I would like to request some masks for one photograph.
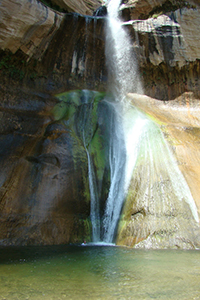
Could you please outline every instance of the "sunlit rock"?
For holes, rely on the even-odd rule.
[[[199,173],[200,165],[199,144],[197,140],[197,136],[200,124],[199,115],[199,100],[195,99],[192,94],[185,94],[173,101],[164,102],[142,95],[128,94],[134,106],[139,109],[147,115],[144,134],[141,138],[140,145],[140,150],[134,170],[127,198],[124,207],[118,233],[118,243],[141,248],[198,248],[200,244],[199,233],[200,192],[199,187]]]
[[[140,64],[152,63],[154,65],[158,65],[163,62],[164,62],[173,67],[177,65],[181,67],[190,61],[195,61],[196,59],[200,59],[200,35],[198,29],[200,25],[200,18],[199,20],[200,9],[189,9],[185,8],[180,10],[159,16],[156,18],[150,18],[146,20],[138,20],[127,23],[132,25],[135,31],[135,41],[136,47],[139,47],[138,51]]]
[[[121,7],[119,8],[123,11],[124,9],[125,11],[127,10],[129,17],[129,19],[138,19],[140,15],[141,16],[148,16],[149,13],[156,7],[161,7],[163,3],[167,0],[153,0],[155,1],[149,0],[142,0],[144,1],[138,0],[129,0],[127,1],[122,1]]]
[[[0,4],[1,17],[0,22],[0,48],[4,50],[8,49],[14,53],[19,49],[29,56],[36,54],[40,57],[47,48],[57,29],[58,29],[63,18],[63,15],[52,10],[45,6],[40,2],[36,0],[30,1],[19,0],[15,1],[9,1],[3,0]]]
[[[181,1],[173,0],[168,1],[164,0],[123,0],[121,4],[120,9],[124,18],[128,20],[141,19],[147,19],[149,16],[154,15],[155,17],[164,12],[174,11],[178,8],[185,8],[183,7],[191,8],[195,8],[200,5],[198,0]]]

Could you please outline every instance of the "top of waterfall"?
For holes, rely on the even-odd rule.
[[[110,0],[108,4],[108,9],[107,7],[108,15],[111,19],[112,18],[116,19],[118,16],[119,7],[121,3],[121,0]]]

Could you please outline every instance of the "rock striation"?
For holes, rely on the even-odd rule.
[[[143,19],[147,19],[153,15],[157,16],[163,13],[164,12],[168,12],[177,10],[177,8],[195,8],[200,5],[198,0],[183,1],[185,0],[141,0],[143,1],[137,0],[128,0],[126,1],[122,1],[120,8],[121,11],[123,16],[128,20]]]
[[[181,67],[190,62],[200,59],[200,37],[198,29],[200,25],[200,18],[199,20],[200,9],[189,9],[185,8],[171,13],[159,16],[156,18],[150,18],[146,20],[136,20],[131,23],[135,32],[135,35],[139,35],[135,39],[135,43],[139,43],[136,45],[140,49],[138,49],[140,65],[144,65],[151,62],[154,65],[158,65],[164,62],[171,67],[177,66]]]
[[[144,84],[144,88],[145,94],[155,98],[164,100],[176,98],[185,92],[191,91],[196,94],[197,97],[200,97],[199,90],[200,90],[199,79],[200,43],[199,45],[200,35],[198,29],[200,25],[199,17],[200,9],[183,8],[170,13],[167,13],[156,18],[150,18],[146,20],[137,20],[125,23],[127,26],[132,37],[133,44],[135,48],[137,55],[141,71]]]
[[[102,5],[103,1],[99,0],[75,0],[77,1],[71,0],[53,0],[52,3],[57,5],[61,8],[68,11],[69,12],[74,12],[85,15],[93,15],[93,12]]]
[[[133,94],[129,94],[132,104],[150,117],[150,122],[146,124],[148,132],[145,137],[145,147],[134,171],[119,227],[117,244],[131,246],[138,248],[184,248],[188,249],[200,247],[200,243],[199,232],[200,234],[199,222],[194,220],[195,210],[200,216],[199,175],[200,160],[198,136],[200,124],[199,111],[200,107],[199,102],[192,93],[184,93],[175,100],[163,102],[144,95]],[[176,199],[176,194],[178,191],[179,182],[176,181],[178,176],[176,169],[171,167],[175,163],[184,176],[186,180],[181,189],[182,191],[188,183],[193,199],[191,203],[187,199],[187,190],[184,190],[182,198]],[[163,136],[168,142],[169,147],[167,152],[164,141],[159,146],[159,139]],[[176,161],[171,160],[169,154],[170,150]],[[156,146],[150,145],[152,137]],[[192,205],[195,201],[196,208]],[[179,181],[183,180],[179,177]]]
[[[143,16],[143,18],[149,15],[150,12],[156,7],[160,7],[167,1],[165,0],[154,0],[156,1],[149,0],[145,0],[141,1],[137,0],[129,0],[127,1],[123,1],[120,8],[121,11],[127,11],[126,13],[126,17],[128,12],[128,16],[129,20],[132,19],[130,20],[140,19],[141,16]]]
[[[0,46],[4,51],[9,50],[13,53],[22,53],[25,61],[32,59],[29,75],[43,90],[47,90],[49,86],[49,77],[51,77],[51,86],[54,86],[55,93],[69,89],[82,87],[105,90],[107,75],[104,51],[105,43],[105,36],[104,32],[105,24],[105,18],[86,17],[70,14],[61,14],[50,9],[35,0],[30,3],[22,0],[14,1],[15,5],[11,7],[10,2],[5,1],[1,2],[2,17],[0,25],[1,27]],[[142,76],[145,94],[155,98],[166,100],[175,98],[185,91],[191,91],[196,93],[198,97],[200,88],[199,77],[200,46],[199,19],[200,7],[196,4],[195,8],[185,7],[143,20],[134,20],[124,23],[130,35],[133,46],[137,56]],[[23,26],[22,15],[26,13],[28,27]],[[147,5],[142,0],[139,5]],[[27,67],[21,71],[28,73]],[[13,14],[13,19],[7,17]],[[48,82],[43,79],[48,76]],[[17,10],[18,5],[22,10]],[[25,12],[29,9],[29,14]]]
[[[63,18],[63,15],[48,8],[38,1],[34,0],[29,1],[19,0],[9,1],[3,0],[0,4],[1,17],[0,24],[0,48],[4,50],[9,49],[13,53],[20,50],[24,53],[29,57],[37,54],[37,57],[40,58],[48,46],[55,33],[59,27]]]

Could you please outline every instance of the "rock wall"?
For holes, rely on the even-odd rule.
[[[47,113],[56,102],[55,99],[50,99],[41,95],[36,95],[34,91],[26,90],[26,91],[11,89],[10,93],[1,90],[1,147],[0,166],[1,164],[0,213],[1,222],[0,229],[0,241],[1,245],[53,244],[66,243],[80,241],[89,235],[89,227],[87,219],[89,215],[89,200],[83,195],[87,189],[82,182],[82,177],[87,177],[87,166],[83,164],[79,170],[75,169],[71,146],[72,140],[68,131],[60,125],[53,123]],[[85,153],[82,154],[82,160],[86,159]]]
[[[83,17],[79,15],[67,14],[60,28],[55,35],[50,45],[41,61],[36,62],[35,70],[38,75],[34,79],[35,85],[44,90],[49,92],[50,91],[56,93],[72,89],[83,88],[97,90],[105,90],[106,83],[106,79],[105,55],[103,50],[105,42],[104,39],[104,24],[102,19],[97,19],[90,17]],[[34,57],[30,62],[30,64],[34,64]],[[43,75],[43,81],[40,80],[40,75]]]
[[[105,18],[83,17],[79,15],[57,13],[36,1],[27,2],[22,0],[17,0],[12,7],[10,2],[2,1],[1,6],[2,11],[0,45],[3,50],[1,64],[2,73],[6,74],[10,77],[15,77],[13,65],[14,56],[8,65],[10,58],[5,56],[5,51],[9,51],[16,56],[18,73],[24,73],[23,80],[25,85],[29,85],[46,92],[60,92],[75,88],[84,88],[106,90],[107,72],[104,52],[105,44]],[[145,94],[155,98],[165,100],[175,98],[188,91],[192,91],[199,97],[200,84],[199,79],[199,62],[200,58],[199,47],[199,6],[195,3],[195,9],[191,6],[179,9],[142,20],[135,20],[124,23],[130,35],[138,60]],[[23,26],[22,17],[26,12],[27,27]],[[144,1],[139,4],[146,6]],[[19,65],[20,59],[24,64]],[[14,17],[8,19],[10,15]]]
[[[195,8],[199,6],[199,1],[197,0],[190,0],[188,1],[180,0],[131,0],[125,0],[127,1],[122,1],[120,8],[122,15],[126,20],[147,19],[153,15],[155,16],[155,17],[164,13],[177,10],[179,8]]]
[[[11,89],[10,93],[0,93],[1,97],[6,104],[1,111],[1,126],[0,181],[0,245],[58,244],[83,242],[84,239],[90,242],[91,236],[90,207],[90,196],[88,172],[88,159],[85,146],[87,147],[96,168],[93,172],[97,173],[97,181],[98,197],[103,204],[106,198],[109,175],[107,156],[105,152],[107,140],[103,140],[106,128],[100,119],[107,114],[105,107],[100,102],[104,96],[96,92],[84,91],[72,92],[53,98],[43,94],[38,95],[32,90],[15,90]]]
[[[128,94],[131,100],[133,105],[145,113],[147,119],[145,136],[143,136],[140,146],[141,152],[136,164],[119,225],[117,244],[140,248],[183,248],[188,249],[200,247],[200,230],[198,218],[200,214],[199,179],[200,160],[198,136],[200,123],[199,112],[199,100],[194,97],[193,93],[184,93],[183,95],[172,101],[163,102],[144,95],[132,94]],[[180,169],[184,177],[180,177]],[[166,145],[163,138],[168,141]],[[190,191],[186,188],[188,183]]]
[[[69,12],[74,12],[85,15],[93,15],[93,12],[104,3],[100,0],[79,0],[73,1],[75,0],[53,0],[52,3],[57,5],[61,8],[66,10]]]
[[[0,48],[4,50],[7,49],[14,53],[19,49],[29,57],[37,53],[37,56],[40,57],[44,52],[47,48],[56,31],[59,27],[62,21],[63,15],[57,12],[53,11],[38,1],[34,0],[29,1],[19,0],[10,1],[2,0],[0,6],[1,13],[0,30]]]
[[[154,1],[127,1],[126,4],[121,4],[122,16],[128,8],[129,13],[126,17],[127,22],[125,23],[132,38],[132,42],[137,54],[142,76],[144,88],[144,93],[152,97],[163,100],[173,99],[185,92],[192,91],[199,99],[199,43],[200,37],[198,29],[199,27],[199,5],[198,1],[190,1],[186,3],[185,1],[159,1],[159,4]]]
[[[190,62],[194,62],[195,60],[200,59],[200,50],[199,52],[200,44],[198,29],[200,25],[199,15],[200,11],[199,9],[189,9],[185,8],[171,13],[159,16],[156,18],[150,18],[146,20],[137,20],[132,22],[132,25],[136,36],[135,39],[136,47],[139,47],[138,51],[139,55],[139,61],[141,66],[150,63],[156,66],[164,62],[171,67],[177,66],[180,68]]]
[[[51,112],[58,101],[54,94],[76,89],[85,89],[105,91],[107,87],[107,74],[104,50],[105,46],[105,18],[98,18],[70,13],[65,14],[57,12],[36,1],[15,0],[9,1],[3,0],[0,4],[1,19],[0,24],[0,109],[1,119],[0,126],[1,134],[0,138],[1,148],[0,161],[1,165],[0,184],[0,216],[1,220],[0,237],[2,244],[52,244],[78,242],[90,237],[89,210],[89,191],[87,173],[86,153],[77,138],[72,133],[70,128],[63,125],[69,120],[55,120]],[[171,100],[178,98],[180,103],[182,93],[190,93],[198,101],[200,94],[200,63],[199,6],[197,1],[190,1],[188,7],[177,8],[177,0],[170,4],[174,11],[162,12],[165,1],[129,1],[121,7],[123,16],[128,22],[123,23],[130,35],[132,43],[138,58],[145,94],[160,100]],[[186,151],[184,147],[180,147],[178,159],[183,159],[181,167],[195,198],[198,193],[198,179],[192,180],[195,176],[195,159],[190,166],[186,163],[192,149]],[[85,1],[89,14],[96,7],[96,3]],[[119,243],[130,245],[135,244],[133,232],[129,231],[132,235],[128,243],[123,239]],[[76,165],[74,161],[74,152],[76,148]],[[151,15],[159,9],[158,15]],[[141,13],[144,20],[138,19]],[[195,130],[190,139],[195,137]]]

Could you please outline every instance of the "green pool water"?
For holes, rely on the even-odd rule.
[[[161,299],[182,299],[180,300],[200,299],[200,251],[168,251],[134,250],[121,247],[89,246],[46,246],[44,247],[12,247],[0,248],[0,299],[17,299],[21,300],[26,299],[95,299]]]

